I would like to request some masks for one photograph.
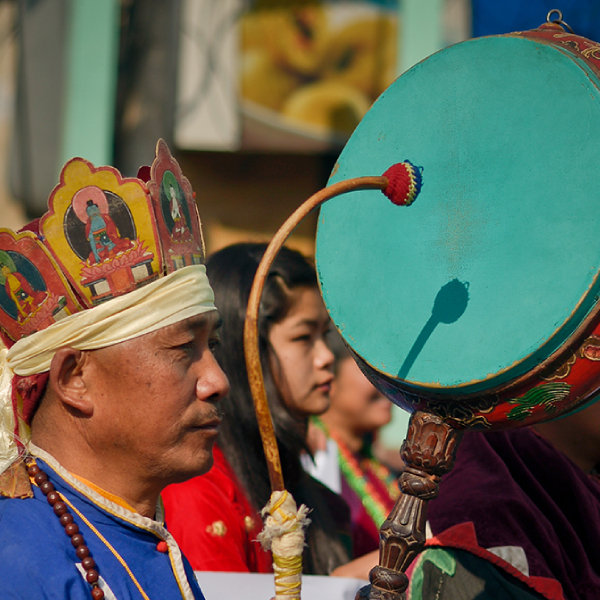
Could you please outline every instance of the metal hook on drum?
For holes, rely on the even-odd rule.
[[[575,33],[571,27],[567,23],[563,21],[563,17],[562,12],[558,9],[551,9],[547,15],[546,22],[549,23],[554,23],[558,24],[566,30],[574,34]],[[551,20],[551,16],[556,13],[558,18],[554,20]]]

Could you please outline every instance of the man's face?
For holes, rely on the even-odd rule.
[[[90,439],[115,467],[136,470],[137,477],[166,484],[184,480],[207,471],[212,465],[212,448],[217,436],[220,419],[217,404],[229,391],[228,381],[211,352],[218,341],[219,313],[213,311],[186,320],[132,340],[92,352],[86,386],[95,401],[93,418],[96,422]]]

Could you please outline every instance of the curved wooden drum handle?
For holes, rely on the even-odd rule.
[[[272,491],[280,491],[285,489],[277,443],[264,387],[264,378],[260,361],[258,341],[258,314],[262,292],[265,281],[273,261],[281,247],[294,229],[309,213],[326,201],[336,196],[352,191],[370,189],[387,190],[389,179],[385,176],[355,178],[339,182],[319,191],[303,203],[286,221],[277,232],[268,246],[256,272],[249,298],[244,327],[244,350],[250,386],[269,472]]]
[[[401,449],[401,455],[407,467],[399,479],[401,494],[390,514],[380,528],[380,552],[379,565],[373,568],[369,575],[370,585],[364,587],[357,593],[356,600],[401,600],[408,585],[408,579],[404,572],[424,547],[427,502],[438,495],[440,477],[452,469],[457,449],[463,432],[454,428],[433,414],[418,411],[411,416],[407,437]]]

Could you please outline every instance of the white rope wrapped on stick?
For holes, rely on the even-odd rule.
[[[259,534],[258,539],[265,550],[272,550],[276,599],[281,600],[299,600],[301,595],[302,554],[304,547],[304,530],[311,520],[307,517],[309,510],[304,504],[297,508],[295,500],[287,490],[273,492],[269,501],[261,513],[265,520],[263,531]]]

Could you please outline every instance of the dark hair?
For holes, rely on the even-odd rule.
[[[243,243],[227,247],[211,256],[207,262],[207,273],[215,295],[215,303],[223,320],[221,331],[221,343],[215,350],[215,356],[230,380],[231,392],[221,403],[224,415],[220,430],[220,446],[237,475],[254,507],[259,510],[267,503],[271,492],[270,483],[248,380],[243,348],[243,331],[247,304],[254,276],[266,248],[265,244]],[[269,343],[269,333],[272,325],[285,317],[290,307],[290,290],[301,286],[310,287],[317,286],[316,276],[313,268],[300,253],[284,247],[278,254],[268,275],[261,298],[258,324],[260,353],[267,395],[279,446],[286,486],[299,480],[301,473],[300,452],[305,446],[306,422],[292,416],[283,403],[274,381],[271,366],[272,350]]]
[[[271,492],[269,476],[249,386],[243,348],[243,330],[248,299],[255,274],[267,244],[242,243],[227,247],[213,254],[207,261],[207,273],[215,294],[215,303],[223,320],[221,331],[221,343],[215,350],[215,356],[229,379],[231,391],[220,403],[224,413],[218,443],[255,509],[260,511],[269,500]],[[306,450],[306,419],[293,416],[284,404],[273,378],[272,365],[276,358],[269,342],[269,335],[272,325],[284,319],[292,305],[291,291],[300,287],[318,287],[314,267],[298,252],[285,247],[278,253],[267,276],[261,298],[258,322],[259,348],[267,395],[279,448],[285,484],[299,502],[298,494],[307,505],[315,510],[311,516],[313,524],[308,528],[320,537],[321,543],[312,545],[311,553],[323,554],[322,559],[312,557],[307,572],[329,573],[332,569],[346,561],[348,557],[337,559],[339,553],[328,549],[323,537],[333,538],[337,533],[327,532],[328,524],[319,525],[325,511],[322,499],[313,497],[315,480],[308,481],[300,461],[301,450]]]

